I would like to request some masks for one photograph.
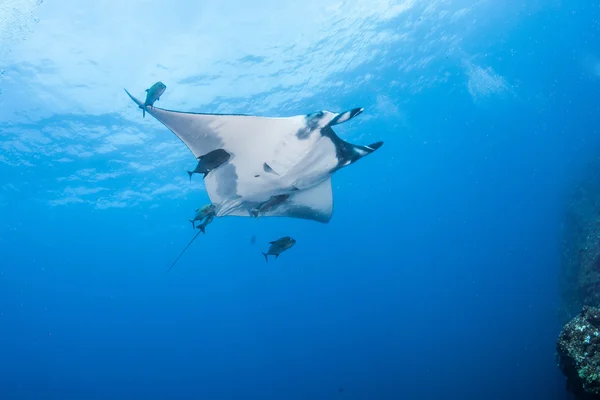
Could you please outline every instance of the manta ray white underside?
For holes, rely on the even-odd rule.
[[[208,173],[204,180],[210,201],[216,206],[216,216],[277,216],[308,219],[325,223],[331,219],[333,208],[331,177],[334,172],[381,147],[382,141],[368,146],[353,145],[342,140],[332,131],[331,126],[347,121],[362,112],[362,108],[339,113],[324,111],[288,117],[270,117],[229,114],[209,114],[175,111],[149,106],[145,110],[172,131],[191,151],[196,158],[218,149],[223,149],[231,155],[228,161]],[[143,103],[125,90],[134,102],[143,108]]]

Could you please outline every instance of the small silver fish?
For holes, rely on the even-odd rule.
[[[143,111],[143,116],[145,119],[145,111],[147,106],[153,106],[154,102],[160,100],[160,96],[163,94],[166,89],[166,85],[159,81],[154,84],[148,89],[146,89],[147,94],[144,104],[139,106]]]
[[[192,175],[195,173],[202,173],[204,178],[211,171],[217,168],[229,160],[230,154],[226,151],[222,149],[217,149],[197,158],[198,159],[198,163],[195,169],[192,171],[187,170],[191,182]]]
[[[268,255],[275,255],[275,258],[278,258],[279,254],[292,247],[296,244],[296,240],[288,236],[286,236],[281,238],[274,241],[270,242],[270,247],[267,253],[262,253],[264,256],[267,263],[268,261]]]
[[[193,219],[189,220],[192,224],[194,230],[195,228],[196,230],[195,221],[200,221],[204,219],[206,217],[211,214],[214,214],[216,207],[212,204],[207,204],[196,210],[196,214]]]

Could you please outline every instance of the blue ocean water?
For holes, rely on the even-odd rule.
[[[588,1],[484,2],[411,0],[274,2],[166,2],[134,0],[93,4],[64,0],[50,2],[5,0],[0,5],[0,393],[1,399],[565,399],[565,384],[554,357],[556,339],[561,327],[559,285],[561,227],[570,193],[600,154],[598,128],[600,77],[599,6]],[[209,199],[197,174],[190,183],[184,170],[194,167],[194,157],[168,129],[136,107],[122,91],[125,87],[137,96],[159,79],[168,87],[157,106],[195,112],[223,112],[283,116],[365,107],[364,113],[334,129],[346,141],[366,145],[383,139],[383,148],[333,175],[334,211],[329,224],[296,219],[223,217],[214,221],[168,274],[166,269],[194,234],[187,219]],[[261,255],[270,241],[287,234],[297,239],[297,245],[269,263]]]

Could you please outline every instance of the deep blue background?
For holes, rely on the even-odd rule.
[[[465,75],[453,74],[448,81],[414,97],[384,83],[394,78],[393,69],[382,71],[360,91],[339,101],[343,106],[374,106],[377,92],[401,102],[410,123],[402,124],[390,116],[369,122],[369,138],[386,141],[381,150],[334,175],[334,217],[328,225],[298,220],[226,218],[216,220],[169,274],[164,271],[193,234],[187,218],[208,199],[202,192],[182,200],[164,201],[156,208],[94,210],[87,204],[53,209],[31,198],[26,190],[10,195],[0,213],[0,398],[102,399],[113,398],[295,399],[564,398],[564,381],[554,361],[555,340],[560,329],[558,285],[560,228],[569,193],[600,151],[598,132],[600,78],[583,70],[581,59],[590,51],[599,53],[597,6],[573,3],[536,14],[465,49],[476,53],[488,38],[500,44],[486,55],[486,63],[509,82],[518,83],[518,95],[474,103],[465,86]],[[3,181],[28,181],[32,188],[53,184],[54,172],[0,166]],[[270,240],[289,234],[298,240],[297,246],[267,264],[261,255]],[[312,111],[315,103],[306,103],[297,113]],[[329,108],[321,95],[316,107]],[[166,129],[165,140],[174,140]]]

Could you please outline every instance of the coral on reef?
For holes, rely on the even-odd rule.
[[[584,306],[580,314],[564,325],[557,342],[557,351],[559,367],[567,378],[567,390],[575,395],[576,399],[600,399],[600,309],[594,307]]]

